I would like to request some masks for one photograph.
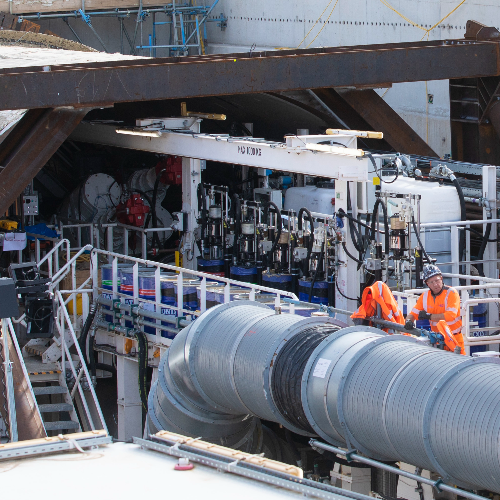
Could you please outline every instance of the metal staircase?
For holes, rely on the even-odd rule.
[[[106,429],[103,416],[93,388],[88,382],[89,374],[78,345],[76,333],[63,300],[59,294],[58,314],[56,323],[57,329],[53,338],[31,339],[23,349],[23,358],[33,391],[46,432],[50,435],[58,434],[62,431],[80,432],[98,429]],[[76,355],[73,348],[70,352],[71,347],[76,348]]]
[[[44,427],[48,435],[61,433],[63,431],[81,432],[82,430],[70,391],[66,384],[60,362],[43,362],[44,354],[55,343],[48,344],[47,339],[33,339],[24,348],[25,355],[24,360]]]
[[[108,431],[93,385],[89,384],[90,376],[78,343],[76,314],[72,320],[66,307],[66,302],[74,298],[74,293],[65,301],[60,292],[54,290],[63,277],[72,270],[79,255],[89,249],[85,247],[68,261],[61,269],[56,265],[57,272],[52,276],[51,288],[56,292],[57,312],[54,324],[53,338],[30,339],[21,352],[11,318],[2,321],[1,340],[7,332],[17,353],[16,363],[23,373],[23,378],[26,383],[22,388],[15,387],[12,392],[18,390],[31,392],[32,406],[48,437],[63,434],[102,430]],[[3,429],[9,421],[16,422],[16,404],[13,397],[8,401],[6,388],[3,388],[1,401],[7,401],[7,407],[0,412],[0,419],[3,419]],[[0,370],[0,382],[12,380],[12,376],[7,377],[4,370]],[[17,441],[17,431],[12,434],[9,430],[7,438],[11,441]],[[15,322],[23,322],[23,315]],[[50,266],[49,274],[52,275],[52,267]],[[80,290],[87,293],[92,290]]]

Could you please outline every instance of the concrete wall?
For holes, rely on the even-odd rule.
[[[500,26],[500,3],[494,0],[468,0],[438,26],[427,34],[424,30],[429,29],[441,20],[459,4],[461,0],[387,0],[394,8],[409,20],[402,17],[378,0],[339,0],[333,10],[336,0],[331,2],[315,0],[308,2],[297,0],[256,0],[249,2],[238,0],[220,0],[214,11],[214,17],[224,13],[228,18],[228,28],[223,32],[209,29],[210,39],[216,51],[233,51],[228,47],[222,49],[221,45],[235,45],[238,50],[243,46],[249,47],[255,45],[268,48],[349,45],[418,41],[423,38],[432,40],[463,37],[467,20],[473,19],[489,26]],[[397,84],[387,91],[380,91],[384,98],[417,132],[441,156],[450,152],[449,101],[448,82],[428,82],[427,91],[424,83]],[[427,103],[427,93],[433,95],[433,104]],[[408,20],[421,25],[424,29],[413,26]],[[318,25],[313,25],[319,19]]]

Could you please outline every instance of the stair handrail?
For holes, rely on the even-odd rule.
[[[45,256],[37,262],[38,267],[40,270],[41,265],[47,261],[49,269],[49,277],[52,278],[52,271],[53,273],[52,264],[52,260],[49,260],[53,255],[57,253],[62,246],[66,245],[66,251],[67,259],[71,258],[70,257],[70,240],[62,238],[49,252],[47,252]],[[60,271],[56,268],[56,272]]]
[[[65,302],[60,291],[56,291],[56,296],[59,303],[59,311],[62,311],[64,317],[60,324],[56,321],[61,337],[61,344],[64,348],[66,354],[66,358],[69,362],[72,371],[75,378],[75,385],[78,385],[78,389],[85,409],[86,414],[92,430],[95,430],[95,426],[89,409],[86,400],[83,389],[81,386],[81,377],[78,381],[79,375],[76,371],[72,358],[66,343],[64,332],[65,332],[64,321],[68,325],[68,329],[74,344],[73,345],[77,352],[78,357],[81,364],[84,375],[87,379],[89,387],[100,421],[102,428],[107,431],[107,428],[103,414],[93,386],[89,371],[74,330],[72,323],[65,305]]]
[[[50,286],[51,290],[55,288],[69,272],[70,266],[72,266],[81,255],[87,252],[91,252],[94,247],[89,244],[81,248],[74,256],[70,258],[64,266],[52,277],[52,282]]]
[[[75,383],[70,396],[72,401],[74,399],[74,395],[77,389],[78,389],[87,419],[92,430],[95,430],[95,425],[87,403],[83,389],[80,384],[81,378],[79,374],[77,375],[73,360],[65,340],[64,320],[62,320],[61,315],[62,308],[59,306],[57,314],[57,327],[60,333],[61,351],[61,359],[62,377],[67,388],[66,367],[66,359],[67,359],[74,377]],[[83,365],[79,372],[83,374]],[[83,421],[81,416],[79,419]]]

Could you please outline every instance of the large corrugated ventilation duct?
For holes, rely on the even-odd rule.
[[[151,390],[149,400],[149,422],[151,429],[165,429],[248,450],[258,449],[260,436],[258,418],[278,422],[295,433],[319,436],[329,443],[357,450],[373,458],[388,461],[402,461],[437,472],[445,481],[465,487],[500,492],[500,362],[490,358],[468,358],[425,346],[412,337],[385,334],[377,329],[361,326],[341,328],[327,318],[305,318],[288,314],[277,315],[268,307],[252,302],[235,302],[211,308],[176,337],[160,364],[158,380]]]

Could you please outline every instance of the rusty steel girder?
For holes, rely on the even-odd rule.
[[[5,213],[9,207],[20,195],[28,184],[67,138],[88,112],[88,109],[49,109],[41,112],[37,110],[29,111],[24,121],[19,123],[17,127],[11,132],[13,139],[5,141],[0,147],[0,158],[2,158],[2,169],[0,173],[0,213]],[[26,123],[30,123],[30,131],[23,131]]]
[[[392,83],[500,75],[500,51],[498,41],[478,41],[469,39],[309,49],[169,58],[127,60],[93,63],[0,69],[0,109],[14,109],[68,106],[95,107],[120,102],[144,101],[174,98],[182,98],[334,87],[364,87]]]
[[[399,116],[374,90],[348,90],[342,91],[338,91],[341,98],[361,117],[369,124],[371,129],[383,132],[384,138],[392,147],[396,151],[403,151],[408,154],[432,157],[440,157],[425,141],[408,125],[404,119]],[[330,89],[322,89],[316,92],[326,92]]]

